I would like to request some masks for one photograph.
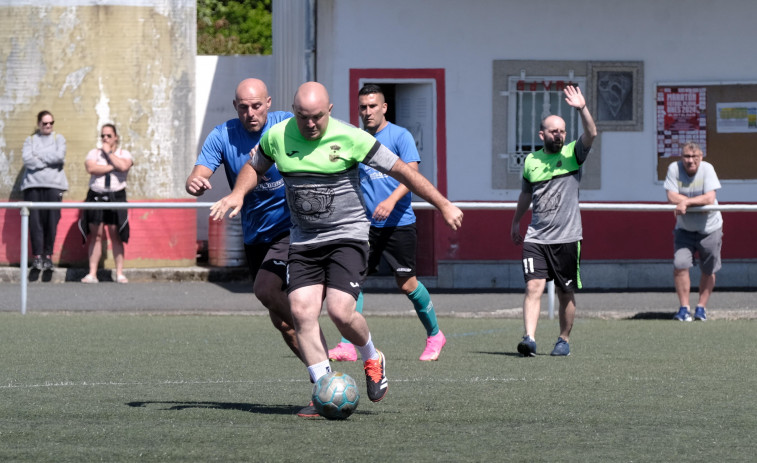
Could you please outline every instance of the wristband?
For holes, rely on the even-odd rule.
[[[580,108],[576,108],[577,111],[580,112],[587,106],[585,104],[584,106]]]

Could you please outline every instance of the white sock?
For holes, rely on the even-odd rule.
[[[357,350],[359,351],[362,358],[364,362],[369,359],[378,359],[379,357],[372,340],[371,334],[369,332],[369,336],[367,344],[363,346],[356,346]]]
[[[307,367],[310,375],[311,381],[314,383],[323,376],[331,372],[330,364],[328,359],[324,361]]]

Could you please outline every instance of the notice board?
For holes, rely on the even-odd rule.
[[[747,180],[757,179],[757,83],[714,83],[710,84],[659,84],[656,89],[657,101],[657,179],[664,181],[669,163],[680,160],[680,147],[689,140],[701,144],[706,160],[713,164],[720,180],[730,179]]]

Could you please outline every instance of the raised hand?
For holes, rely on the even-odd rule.
[[[584,97],[579,87],[566,86],[564,90],[564,94],[566,95],[565,101],[572,107],[579,109],[581,109],[586,106],[586,102]]]

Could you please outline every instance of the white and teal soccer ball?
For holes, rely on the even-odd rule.
[[[353,378],[346,374],[341,372],[332,372],[321,377],[314,385],[312,399],[314,405],[320,415],[328,419],[346,419],[354,412],[358,405],[360,396],[357,384]]]

